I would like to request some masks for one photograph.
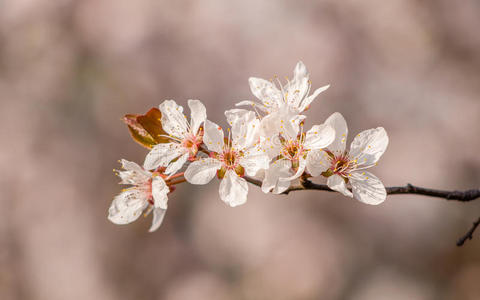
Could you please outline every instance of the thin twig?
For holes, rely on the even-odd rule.
[[[406,186],[386,187],[387,195],[408,194],[414,194],[427,196],[446,199],[447,200],[453,200],[463,202],[468,202],[480,198],[480,189],[473,189],[462,191],[453,191],[439,190],[415,186],[411,184],[407,184]],[[324,184],[317,184],[312,182],[306,178],[302,177],[299,185],[290,186],[283,194],[288,194],[293,191],[306,190],[319,190],[331,192],[335,192]],[[244,178],[253,185],[261,186],[261,181],[248,177]]]
[[[439,190],[415,186],[411,184],[407,184],[406,186],[386,187],[387,195],[410,194],[422,195],[427,196],[462,202],[468,202],[480,198],[480,189],[473,189],[462,191],[453,190],[453,191]],[[304,190],[318,190],[330,192],[335,192],[324,184],[317,184],[310,181],[307,176],[302,176],[300,179],[300,184],[292,186],[281,194],[289,194],[290,192]],[[473,233],[480,224],[480,217],[473,225],[469,231],[461,238],[457,241],[457,246],[462,246],[467,239],[472,239]],[[262,181],[248,177],[244,177],[248,182],[259,187],[262,185]]]
[[[480,216],[473,224],[469,231],[457,241],[456,245],[460,247],[461,246],[468,240],[470,240],[473,238],[473,234],[474,232],[480,224]]]

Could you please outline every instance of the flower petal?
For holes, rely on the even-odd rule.
[[[268,137],[279,134],[289,139],[295,139],[300,130],[300,123],[305,119],[305,115],[299,115],[292,110],[287,107],[282,107],[275,111],[270,113],[262,118],[260,126],[261,128],[260,134],[265,137]]]
[[[109,212],[108,219],[112,222],[116,224],[127,224],[132,222],[136,220],[140,216],[142,212],[148,205],[145,193],[135,188],[132,188],[121,193],[114,198],[108,212]]]
[[[378,126],[378,128],[366,130],[357,135],[354,139],[351,145],[350,152],[350,156],[356,158],[359,164],[366,165],[370,165],[376,163],[386,150],[389,141],[388,136],[384,128]]]
[[[286,178],[282,178],[282,179],[290,181],[300,177],[304,172],[306,167],[306,159],[302,158],[300,158],[299,161],[299,165],[297,170],[295,174],[291,176]]]
[[[269,193],[273,188],[273,193],[278,194],[284,192],[290,185],[290,181],[281,179],[282,177],[285,178],[292,176],[291,163],[289,160],[284,159],[280,159],[270,164],[270,166],[265,172],[265,176],[263,180],[261,188],[264,193]]]
[[[121,179],[121,184],[125,184],[138,185],[146,182],[151,178],[151,173],[145,170],[136,163],[123,159],[121,160],[122,168],[126,171],[118,171],[118,175]]]
[[[204,158],[196,161],[190,164],[186,170],[184,176],[186,180],[190,183],[199,185],[206,184],[211,181],[222,164],[218,160],[211,158]]]
[[[377,205],[383,202],[386,198],[386,190],[382,182],[376,176],[369,172],[365,172],[360,176],[353,176],[350,180],[352,187],[353,194],[354,198],[364,203],[373,205]]]
[[[219,191],[220,197],[224,202],[233,207],[243,204],[247,201],[248,185],[245,179],[241,178],[232,170],[228,170],[225,175],[220,184]]]
[[[216,124],[208,120],[206,120],[204,124],[205,133],[203,139],[204,142],[207,147],[210,151],[215,151],[213,152],[221,153],[224,145],[224,134],[222,128]]]
[[[300,81],[302,79],[306,77],[308,78],[308,73],[306,67],[302,61],[299,61],[296,65],[294,71],[294,80]]]
[[[328,176],[327,183],[328,187],[343,194],[344,195],[349,197],[353,197],[353,194],[347,189],[345,181],[341,176],[335,174],[329,177]]]
[[[255,101],[248,100],[244,100],[235,104],[235,106],[251,106],[256,108],[262,111],[266,111],[266,110],[262,103],[255,102]]]
[[[256,119],[256,115],[253,111],[249,111],[241,109],[233,109],[225,112],[228,121],[231,126],[231,130],[232,136],[231,136],[233,147],[237,149],[243,149],[248,147],[252,145],[259,139],[260,120]]]
[[[300,105],[305,96],[308,91],[309,87],[309,76],[306,68],[304,64],[300,60],[297,64],[294,70],[294,76],[292,80],[284,87],[286,94],[287,101],[290,107],[294,108],[298,112],[302,112],[298,109],[300,109]]]
[[[153,232],[157,230],[159,228],[163,221],[164,217],[166,213],[166,209],[158,208],[154,208],[153,213],[153,215],[152,224],[149,230],[149,232]]]
[[[169,134],[176,137],[181,138],[185,136],[188,131],[189,127],[186,117],[183,113],[183,107],[177,105],[174,100],[165,100],[159,107],[162,114],[161,120],[163,129]]]
[[[320,125],[316,125],[311,128],[306,134],[306,138],[304,144],[305,148],[311,150],[324,148],[330,145],[334,141],[335,137],[335,131],[331,125],[325,124]]]
[[[337,152],[337,154],[345,152],[346,147],[346,143],[348,132],[347,124],[343,116],[339,113],[335,112],[324,122],[334,128],[335,132],[335,140],[329,145],[328,149],[333,152]]]
[[[255,113],[251,111],[244,109],[232,109],[225,111],[225,115],[230,126],[232,126],[234,122],[235,122],[240,119],[243,119],[248,118],[247,115],[250,115],[248,114],[253,113],[255,119]]]
[[[308,152],[306,159],[306,169],[310,175],[314,176],[315,177],[320,175],[329,168],[331,164],[330,159],[328,155],[325,151],[321,150],[313,150]]]
[[[158,167],[165,167],[174,159],[183,154],[185,150],[179,144],[175,143],[164,143],[155,145],[152,149],[147,155],[144,162],[144,168],[148,170],[152,170]]]
[[[167,175],[171,175],[176,173],[177,171],[181,169],[187,160],[189,156],[189,153],[185,151],[187,153],[185,153],[179,157],[178,158],[176,161],[170,163],[164,173]]]
[[[207,115],[206,114],[206,109],[204,105],[198,100],[190,100],[192,99],[188,100],[188,105],[190,109],[191,113],[191,121],[190,119],[191,125],[191,131],[193,134],[197,134],[198,130],[201,125],[206,119]]]
[[[155,208],[160,208],[167,209],[167,205],[168,199],[167,195],[170,191],[169,187],[168,186],[165,182],[163,178],[159,176],[155,176],[152,180],[152,194]]]
[[[257,172],[261,169],[268,169],[270,160],[265,150],[258,145],[256,146],[248,148],[244,153],[243,157],[240,158],[239,164],[245,168],[247,175],[251,176],[255,176]]]
[[[301,105],[299,108],[299,112],[302,112],[306,110],[309,106],[315,99],[318,95],[326,90],[330,87],[330,85],[326,85],[315,90],[313,94],[305,98],[301,104]]]
[[[272,82],[259,78],[251,77],[250,76],[249,81],[250,88],[252,92],[257,98],[263,102],[263,104],[267,109],[272,108],[276,108],[284,104],[283,96],[281,91],[276,88]]]

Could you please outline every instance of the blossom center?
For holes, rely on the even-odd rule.
[[[356,164],[356,160],[351,160],[347,152],[340,155],[334,155],[330,152],[329,154],[331,161],[331,165],[330,169],[332,173],[339,175],[343,177],[347,177],[350,172],[355,168]]]
[[[234,150],[230,148],[226,150],[225,150],[221,156],[221,160],[226,168],[229,169],[233,169],[237,166],[238,162],[238,153]]]
[[[223,153],[218,156],[219,161],[222,163],[222,167],[218,170],[217,175],[221,180],[224,177],[227,170],[232,170],[236,172],[239,176],[244,176],[245,171],[243,167],[240,165],[239,160],[243,155],[243,151],[237,151],[232,148],[228,147],[223,152]]]
[[[297,139],[298,140],[291,140],[285,141],[283,147],[282,152],[281,154],[286,158],[290,160],[298,160],[305,152],[305,150],[302,143]]]
[[[188,149],[189,152],[191,156],[194,156],[198,151],[198,149],[203,140],[203,138],[201,134],[196,135],[192,133],[188,133],[183,140],[181,144],[184,148]]]

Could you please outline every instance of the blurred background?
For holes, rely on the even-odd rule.
[[[247,81],[248,77],[291,76],[297,60],[305,61],[315,88],[331,83],[308,112],[308,126],[323,122],[332,112],[339,111],[348,119],[351,135],[371,127],[384,126],[390,137],[389,147],[374,172],[388,186],[410,183],[433,188],[450,189],[477,188],[480,184],[480,100],[480,3],[476,1],[368,1],[258,1],[58,0],[0,0],[0,93],[1,127],[0,294],[0,299],[346,299],[468,299],[480,299],[480,231],[460,249],[454,245],[480,214],[480,200],[465,204],[418,196],[390,196],[381,206],[372,207],[334,193],[302,191],[285,196],[266,195],[252,186],[247,204],[232,210],[218,198],[218,180],[206,186],[181,186],[170,196],[169,209],[161,229],[149,234],[150,217],[126,226],[113,225],[106,219],[108,206],[121,187],[112,172],[121,157],[142,163],[147,150],[134,143],[121,119],[125,113],[142,113],[170,98],[185,106],[187,99],[198,98],[206,104],[209,119],[225,125],[223,112],[239,101],[252,98]]]

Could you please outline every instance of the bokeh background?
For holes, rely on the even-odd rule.
[[[418,196],[390,196],[384,204],[374,207],[334,194],[322,192],[299,192],[284,196],[265,195],[251,187],[248,203],[232,210],[218,199],[218,181],[206,186],[182,186],[170,196],[168,213],[160,230],[149,234],[150,217],[125,227],[111,224],[106,217],[111,200],[121,189],[112,171],[121,157],[142,163],[147,150],[133,142],[120,118],[127,113],[143,113],[165,99],[174,99],[185,106],[187,98],[200,98],[207,106],[209,119],[225,124],[223,112],[239,100],[252,99],[247,80],[250,75],[266,78],[290,76],[298,59],[306,62],[315,88],[330,83],[332,87],[320,96],[308,112],[308,125],[322,122],[332,113],[339,110],[348,120],[351,134],[374,126],[385,126],[390,137],[390,146],[374,171],[387,186],[411,183],[434,188],[453,189],[475,188],[480,186],[480,100],[480,1],[355,1],[260,1],[58,0],[0,0],[0,109],[1,113],[0,188],[0,299],[9,299],[331,299],[467,299],[480,299],[480,232],[461,249],[454,244],[480,214],[480,201],[465,204]]]

